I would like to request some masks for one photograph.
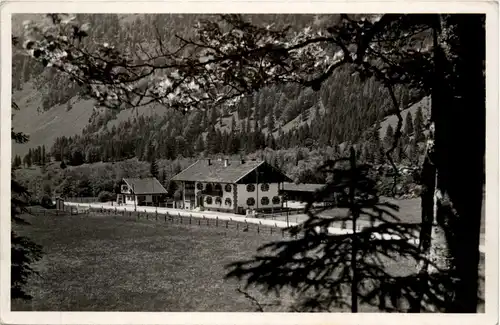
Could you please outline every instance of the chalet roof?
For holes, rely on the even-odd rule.
[[[299,184],[291,183],[283,183],[283,189],[284,191],[297,192],[315,192],[321,190],[327,184],[313,184],[303,183]]]
[[[210,160],[210,165],[207,159],[203,160],[199,160],[172,178],[173,181],[188,181],[211,182],[229,183],[234,184],[244,177],[249,174],[260,166],[267,164],[263,161],[254,161],[252,160],[243,162],[239,160],[228,160],[226,167],[224,160]],[[285,175],[281,176],[288,179]],[[277,170],[277,172],[282,173]]]
[[[156,178],[124,178],[123,181],[137,194],[167,194],[167,191]]]

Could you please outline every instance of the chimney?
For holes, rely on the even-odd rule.
[[[241,162],[242,165],[243,163],[244,165],[245,161],[242,157]]]
[[[228,159],[224,159],[224,167],[228,167],[229,163],[228,164]]]
[[[208,164],[210,167],[211,163],[211,159],[207,159]]]

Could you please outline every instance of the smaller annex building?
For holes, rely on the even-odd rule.
[[[317,192],[322,190],[328,185],[324,184],[300,183],[299,184],[293,183],[284,183],[282,189],[280,193],[286,200],[290,201],[307,202],[313,198]],[[336,202],[335,193],[331,193],[324,197],[319,201],[315,202],[315,204],[322,204],[327,206]]]
[[[316,184],[302,183],[298,184],[294,183],[284,183],[283,188],[280,193],[285,196],[287,200],[302,202],[306,202],[311,199],[312,199],[315,193],[316,192],[324,188],[326,184]]]
[[[120,194],[117,195],[117,203],[122,204],[142,206],[161,206],[165,205],[167,195],[167,191],[156,178],[152,177],[153,178],[123,178],[120,188]]]
[[[293,181],[276,168],[264,161],[249,160],[251,161],[222,159],[218,160],[207,159],[199,160],[172,178],[172,180],[181,184],[183,195],[184,207],[188,209],[199,208],[210,210],[244,214],[248,208],[257,211],[265,211],[283,207],[283,202],[280,192],[284,183]]]

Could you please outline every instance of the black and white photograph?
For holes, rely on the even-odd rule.
[[[243,12],[183,13],[60,12],[30,13],[10,13],[9,39],[1,42],[12,54],[7,68],[2,60],[2,81],[11,78],[9,89],[2,88],[2,119],[2,156],[2,226],[2,240],[11,242],[2,252],[2,289],[3,313],[30,312],[35,323],[37,312],[159,312],[290,313],[333,313],[492,314],[498,323],[498,136],[498,92],[487,79],[498,78],[498,56],[487,58],[487,38],[489,21],[498,19],[498,2],[496,12],[420,13],[320,13],[247,13]],[[487,127],[493,127],[493,148],[487,140]]]

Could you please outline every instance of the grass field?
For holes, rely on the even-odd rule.
[[[221,228],[207,228],[149,221],[116,220],[108,216],[96,217],[81,215],[67,216],[52,216],[31,218],[32,225],[28,234],[45,249],[46,255],[38,265],[42,278],[34,279],[32,294],[35,298],[32,303],[13,304],[13,309],[43,310],[120,311],[226,311],[233,310],[252,311],[252,304],[235,292],[238,284],[224,281],[224,264],[249,256],[271,235],[238,232]]]
[[[232,280],[223,280],[226,273],[224,266],[231,262],[252,257],[259,246],[268,241],[282,238],[280,233],[258,233],[254,231],[243,232],[235,229],[195,224],[191,225],[148,220],[140,220],[93,215],[49,216],[26,217],[33,225],[23,228],[23,232],[44,247],[45,256],[36,266],[42,276],[31,279],[30,292],[34,298],[31,302],[12,301],[12,310],[17,311],[223,311],[255,312],[254,304],[237,291],[240,284]],[[414,271],[414,265],[407,261],[392,261],[387,264],[388,268],[399,274]],[[253,295],[264,303],[272,300],[252,291]],[[360,311],[377,312],[373,307],[361,306]],[[265,311],[282,311],[284,307],[274,306]],[[281,299],[291,301],[285,294]]]

